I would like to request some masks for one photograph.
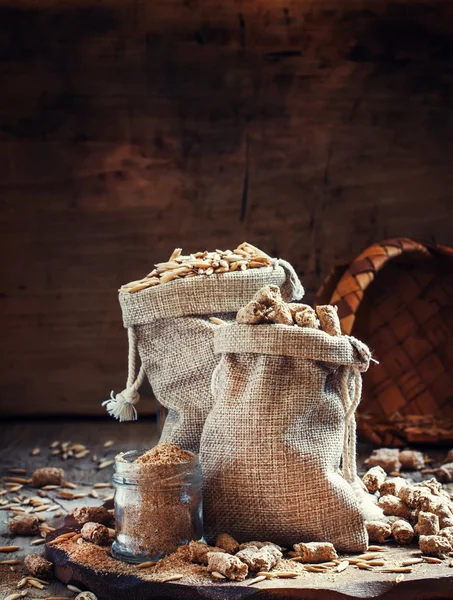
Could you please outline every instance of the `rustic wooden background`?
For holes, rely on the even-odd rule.
[[[0,184],[2,208],[0,218],[2,345],[0,396],[4,414],[102,414],[100,403],[112,389],[121,390],[125,379],[127,347],[115,290],[120,284],[148,273],[153,262],[165,259],[176,245],[189,250],[233,246],[245,239],[294,263],[311,297],[335,260],[352,258],[371,242],[398,234],[453,244],[453,3],[449,0],[101,0],[0,0]],[[140,412],[153,411],[153,402],[144,402]]]

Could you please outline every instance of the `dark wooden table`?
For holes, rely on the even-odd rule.
[[[78,487],[67,491],[77,494],[87,494],[83,498],[68,500],[59,498],[57,491],[46,492],[53,504],[60,507],[53,512],[39,512],[50,526],[59,527],[65,515],[79,505],[97,505],[113,495],[113,487],[97,489],[98,499],[89,495],[95,483],[110,483],[113,471],[113,465],[99,470],[99,461],[103,459],[110,460],[120,451],[135,448],[148,448],[156,444],[158,439],[157,426],[152,420],[143,420],[133,423],[120,424],[112,420],[96,420],[48,421],[3,422],[0,426],[0,477],[8,476],[8,469],[18,467],[27,469],[25,477],[29,477],[34,469],[45,466],[59,466],[65,469],[65,479]],[[366,595],[360,586],[361,580],[369,576],[368,572],[354,571],[342,573],[341,586],[332,581],[308,584],[308,589],[290,589],[291,582],[287,580],[271,584],[282,588],[272,592],[272,598],[293,597],[302,600],[313,598],[319,600],[367,597],[382,600],[400,599],[453,598],[453,568],[449,569],[446,560],[444,565],[425,565],[434,568],[424,572],[418,571],[418,579],[414,580],[412,574],[397,586],[393,580],[389,583],[389,577],[397,577],[389,574],[376,575],[381,578],[370,583],[371,587]],[[7,533],[7,523],[11,513],[6,510],[0,510],[0,545],[18,545],[21,549],[11,554],[0,553],[0,560],[21,559],[31,552],[42,553],[43,545],[31,546],[31,541],[38,538],[12,538]],[[216,590],[189,589],[172,584],[163,584],[172,587],[165,590],[165,598],[188,598],[189,590],[194,598],[210,598],[214,596],[220,600],[238,593],[232,589],[228,593],[225,587],[215,594]],[[55,440],[83,444],[91,452],[84,458],[62,460],[61,456],[53,456],[50,446]],[[17,581],[22,577],[23,569],[22,565],[14,566],[15,572],[11,571],[9,565],[0,565],[0,599],[16,591]],[[62,582],[52,581],[44,591],[28,587],[27,599],[55,598],[74,598],[74,594]],[[259,588],[243,588],[240,597],[253,596],[267,598],[270,582],[266,582]],[[26,496],[36,495],[36,491],[27,486],[17,492]],[[370,446],[360,446],[360,459],[369,455]],[[438,460],[445,454],[444,450],[436,452],[430,449],[429,454]],[[0,502],[6,497],[10,503],[13,495],[0,496]],[[115,443],[107,448],[103,445],[111,440]],[[35,448],[41,449],[38,455],[32,455]],[[5,480],[0,487],[4,489],[6,485]],[[150,597],[157,598],[162,597],[158,594]],[[126,594],[125,598],[133,597]]]
[[[69,492],[89,494],[95,483],[110,482],[113,472],[113,465],[100,470],[97,467],[101,458],[111,459],[120,451],[135,448],[144,448],[151,447],[157,443],[158,437],[156,422],[144,419],[134,423],[119,423],[112,420],[71,420],[4,422],[0,425],[0,477],[9,476],[8,469],[18,467],[27,469],[27,474],[18,477],[30,477],[34,469],[46,466],[57,466],[65,469],[65,480],[78,485],[76,490],[66,490]],[[7,524],[11,514],[8,510],[0,510],[0,545],[19,545],[20,550],[13,553],[0,553],[0,560],[21,559],[31,552],[42,553],[43,546],[30,547],[30,542],[39,536],[14,538],[7,534]],[[48,492],[48,496],[61,507],[61,511],[38,513],[46,516],[46,522],[56,527],[62,522],[62,516],[55,518],[55,514],[65,514],[78,505],[97,505],[104,499],[114,494],[112,488],[95,490],[99,495],[98,499],[87,496],[82,499],[72,500],[58,499],[56,492]],[[58,456],[52,456],[50,446],[53,441],[69,441],[85,445],[91,451],[87,457],[80,459],[70,458],[64,461]],[[29,589],[27,598],[65,597],[73,598],[75,594],[70,591],[61,582],[52,581],[46,590]],[[16,591],[14,582],[17,578],[8,565],[0,565],[0,599]],[[18,492],[30,496],[36,495],[37,491],[25,486]],[[108,448],[104,448],[104,443],[111,440],[115,443]],[[34,457],[32,453],[35,448],[40,448],[40,453]],[[7,497],[9,501],[14,495],[9,493]],[[22,572],[20,564],[15,570]],[[98,457],[96,462],[92,461],[93,456]],[[0,486],[4,490],[4,484]]]

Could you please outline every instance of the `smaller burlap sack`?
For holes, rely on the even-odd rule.
[[[301,541],[325,541],[333,543],[337,549],[350,552],[365,550],[368,541],[362,513],[352,485],[356,483],[355,442],[355,410],[361,395],[361,372],[369,368],[370,352],[366,346],[354,338],[346,336],[333,337],[320,330],[279,325],[245,325],[231,324],[217,327],[214,340],[215,352],[222,357],[212,377],[213,407],[204,426],[200,447],[200,457],[204,480],[203,498],[206,539],[211,543],[219,533],[227,532],[240,541],[269,540],[287,547]]]
[[[133,420],[137,416],[135,406],[139,399],[138,390],[146,374],[157,399],[168,411],[160,442],[172,442],[192,452],[198,452],[201,433],[206,417],[212,406],[212,397],[210,393],[211,376],[217,362],[214,352],[213,340],[215,325],[208,319],[212,316],[233,321],[239,309],[264,285],[272,284],[280,287],[284,299],[288,301],[300,299],[305,292],[292,266],[285,261],[274,259],[271,266],[224,273],[216,275],[179,279],[133,293],[120,292],[119,297],[123,315],[124,326],[128,329],[129,343],[129,373],[126,389],[105,402],[108,412],[120,420]],[[142,363],[136,376],[136,357],[137,350]]]

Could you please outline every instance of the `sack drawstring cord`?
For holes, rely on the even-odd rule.
[[[356,449],[357,440],[355,412],[360,402],[362,389],[362,380],[360,370],[356,367],[344,367],[343,373],[341,379],[341,395],[345,410],[345,422],[342,457],[343,473],[344,478],[349,482],[354,481],[357,476]],[[353,376],[353,394],[351,399],[349,383],[351,372]]]
[[[126,388],[115,396],[113,390],[109,399],[101,404],[105,406],[108,413],[120,422],[137,420],[137,411],[135,405],[140,401],[140,396],[138,391],[143,382],[145,375],[145,370],[142,364],[136,377],[136,359],[137,355],[136,338],[136,334],[133,327],[128,327],[128,375]]]

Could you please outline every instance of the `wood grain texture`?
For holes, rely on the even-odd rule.
[[[115,291],[121,283],[146,275],[153,262],[165,259],[176,245],[189,250],[234,246],[245,239],[292,262],[302,277],[310,298],[335,261],[352,258],[374,241],[398,235],[452,244],[453,142],[453,5],[445,0],[335,0],[297,2],[293,0],[165,0],[69,0],[0,0],[0,183],[0,249],[3,264],[0,297],[4,328],[4,356],[0,364],[0,397],[4,414],[101,413],[100,403],[112,389],[122,390],[126,376],[126,339]],[[142,402],[141,411],[154,411],[153,402]]]
[[[249,588],[222,583],[222,589],[215,585],[202,589],[180,582],[171,585],[137,586],[116,577],[114,581],[89,573],[94,585],[88,585],[88,577],[78,575],[79,569],[58,569],[61,578],[83,588],[93,589],[100,598],[111,600],[118,598],[155,598],[224,599],[237,600],[257,594],[259,598],[294,598],[308,600],[348,600],[352,598],[379,598],[383,600],[425,600],[453,598],[449,560],[445,560],[442,565],[417,565],[412,574],[406,575],[403,583],[395,585],[396,574],[361,571],[350,567],[342,574],[322,575],[311,573],[297,580],[275,580]],[[139,448],[149,448],[157,444],[158,434],[156,424],[147,419],[137,423],[121,424],[96,420],[43,420],[39,422],[23,419],[0,424],[0,477],[7,476],[10,467],[21,467],[27,470],[25,477],[30,477],[34,469],[45,466],[64,467],[66,480],[77,485],[76,493],[90,493],[95,483],[110,483],[113,472],[113,466],[98,470],[91,458],[94,453],[98,457],[113,458],[118,452]],[[47,497],[61,506],[60,517],[55,517],[56,512],[39,512],[51,527],[62,527],[67,515],[78,506],[99,505],[112,495],[113,488],[97,489],[100,498],[95,499],[88,496],[79,499],[65,500],[59,498],[59,490],[47,491]],[[0,545],[16,545],[21,549],[16,552],[0,555],[0,559],[16,559],[21,561],[30,552],[43,553],[43,546],[31,546],[30,542],[38,537],[12,537],[7,531],[7,522],[13,516],[11,512],[2,510],[0,514]],[[83,459],[62,461],[59,456],[52,456],[49,446],[55,439],[83,444],[91,451],[90,456]],[[0,565],[0,598],[17,591],[16,585],[26,572],[21,564],[16,566],[16,573],[12,573],[7,565]],[[29,586],[27,598],[75,597],[62,582],[52,579],[45,591],[41,592]],[[384,557],[391,564],[400,564],[416,547],[399,548],[389,544],[389,551]],[[359,471],[363,476],[363,461],[371,452],[370,444],[358,444]],[[440,465],[445,455],[445,451],[429,450],[434,466]],[[19,491],[27,497],[36,496],[36,490],[26,485]],[[38,447],[42,450],[38,456],[31,456],[32,449]],[[109,439],[114,441],[114,445],[106,449],[104,445]],[[415,481],[420,481],[420,473],[411,473]],[[11,500],[16,493],[10,493],[2,497]]]
[[[113,580],[79,569],[58,569],[61,579],[81,587],[91,589],[101,598],[112,600],[118,598],[180,599],[237,600],[257,594],[259,598],[294,598],[301,600],[348,600],[354,598],[378,598],[382,600],[428,600],[453,598],[449,558],[441,565],[416,565],[413,573],[405,576],[404,582],[395,585],[395,574],[361,571],[350,567],[342,574],[332,575],[307,574],[298,580],[275,580],[249,588],[222,583],[222,589],[214,585],[201,589],[183,582],[165,585],[161,584],[133,586],[131,581],[125,582],[122,577]],[[80,420],[76,422],[68,420],[37,421],[23,420],[0,424],[0,477],[6,476],[10,467],[21,467],[27,470],[25,477],[29,477],[34,469],[45,466],[64,467],[66,480],[77,485],[76,493],[90,493],[95,483],[110,483],[114,467],[97,470],[90,456],[112,458],[120,451],[154,446],[158,439],[157,427],[150,420],[137,423],[121,424],[96,420]],[[65,518],[75,507],[100,504],[113,494],[112,488],[98,489],[99,499],[88,496],[80,499],[64,500],[59,498],[57,490],[47,492],[47,497],[61,506],[60,517],[55,517],[56,512],[41,512],[50,526],[59,528],[64,524]],[[43,546],[31,546],[30,541],[38,538],[13,537],[7,533],[7,522],[12,516],[12,512],[1,510],[0,515],[0,545],[17,545],[21,549],[16,552],[0,555],[0,559],[16,559],[21,561],[30,552],[43,553]],[[61,442],[68,440],[85,445],[92,452],[86,459],[62,461],[60,457],[51,455],[50,445],[57,437]],[[7,565],[0,565],[0,594],[2,598],[16,591],[16,586],[26,571],[21,563],[14,574]],[[28,586],[28,598],[75,597],[62,582],[53,579],[43,593]],[[383,557],[393,566],[408,558],[416,546],[399,548],[389,543],[389,552]],[[363,463],[372,450],[370,444],[358,444],[359,471],[362,476],[366,468]],[[432,466],[440,466],[446,451],[430,449],[428,454],[433,460]],[[19,491],[27,497],[36,496],[36,489],[26,485]],[[42,449],[39,456],[30,456],[34,447]],[[420,473],[412,472],[413,481],[420,481],[422,477]],[[113,439],[114,445],[106,449],[104,443]],[[10,501],[16,493],[10,493],[4,496]]]
[[[47,497],[62,508],[59,512],[41,512],[46,519],[47,524],[53,527],[61,527],[66,516],[77,506],[98,506],[114,493],[113,487],[97,489],[99,498],[95,499],[88,495],[96,483],[111,483],[113,472],[113,465],[99,471],[92,459],[93,454],[100,458],[112,459],[118,452],[134,449],[150,448],[156,445],[159,437],[155,423],[148,419],[138,423],[120,424],[116,422],[80,421],[59,420],[34,422],[23,419],[19,422],[0,423],[0,476],[7,476],[9,467],[19,467],[27,469],[26,477],[30,477],[35,469],[50,466],[65,469],[65,480],[77,485],[77,489],[72,492],[88,494],[82,499],[63,500],[58,497],[58,490],[47,493]],[[8,532],[7,523],[14,515],[9,511],[0,511],[0,545],[14,545],[20,548],[16,553],[1,554],[0,559],[16,559],[22,561],[30,553],[43,554],[43,545],[33,546],[30,542],[40,537],[12,537]],[[60,456],[51,456],[50,444],[57,439],[61,442],[68,441],[85,445],[90,451],[90,455],[82,459],[69,459],[63,462]],[[3,598],[16,591],[16,585],[26,572],[22,564],[16,567],[16,573],[11,573],[8,565],[0,565],[0,596]],[[74,593],[70,592],[61,582],[53,579],[43,596],[33,588],[29,588],[28,597],[61,597],[74,598]],[[36,489],[26,484],[20,492],[29,497],[36,496]],[[42,452],[37,456],[31,456],[31,451],[38,446]],[[115,443],[106,449],[103,444],[110,440]],[[10,493],[5,497],[11,500],[14,495]]]

